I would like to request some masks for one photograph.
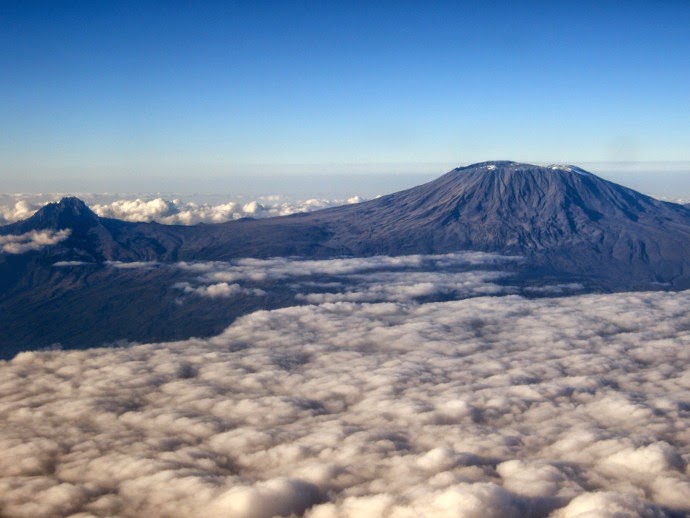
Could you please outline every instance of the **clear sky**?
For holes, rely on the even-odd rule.
[[[247,175],[431,172],[483,160],[508,159],[539,163],[690,161],[690,3],[686,0],[455,2],[247,2],[0,1],[0,177],[7,190],[74,189],[81,181],[86,189],[109,188],[114,182],[164,190],[167,182],[194,185]]]

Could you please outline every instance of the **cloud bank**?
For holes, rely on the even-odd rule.
[[[307,212],[324,208],[364,201],[360,196],[354,196],[348,198],[292,200],[277,196],[262,196],[252,200],[246,200],[239,197],[224,201],[205,201],[185,200],[178,198],[168,199],[153,195],[140,195],[133,198],[122,198],[114,199],[108,195],[91,195],[80,195],[95,213],[102,217],[115,218],[128,221],[147,222],[153,221],[165,224],[193,225],[199,223],[220,223],[245,217],[260,218],[287,215],[299,212]],[[60,200],[61,195],[5,195],[0,198],[0,225],[28,218],[46,203]]]
[[[130,221],[155,221],[160,223],[190,225],[200,223],[218,223],[246,217],[261,218],[287,215],[299,212],[307,212],[319,209],[350,203],[357,203],[363,200],[357,196],[344,200],[311,199],[293,202],[283,201],[279,196],[269,197],[248,201],[233,201],[213,205],[204,203],[184,202],[178,199],[170,200],[159,198],[148,200],[137,199],[133,200],[118,200],[108,204],[96,204],[92,208],[99,216],[115,218]]]
[[[17,199],[11,199],[4,200],[4,203],[0,204],[0,224],[4,224],[29,218],[31,216],[41,207],[41,205],[26,199],[21,199],[21,195],[17,195]],[[54,200],[50,199],[45,201],[48,203]]]
[[[182,282],[175,285],[185,293],[215,298],[246,294],[263,295],[264,291],[243,287],[245,283],[264,286],[278,281],[290,281],[288,287],[298,301],[314,304],[342,301],[375,302],[392,301],[410,301],[440,296],[461,297],[512,292],[513,288],[493,283],[509,276],[509,272],[486,270],[502,265],[519,262],[521,257],[479,252],[460,252],[440,255],[377,256],[364,258],[345,258],[326,260],[305,260],[297,258],[241,259],[230,262],[211,262],[177,263],[176,267],[196,275],[193,282]]]
[[[72,230],[68,229],[57,231],[32,231],[22,234],[12,235],[0,235],[0,250],[5,253],[12,254],[21,254],[30,251],[38,250],[44,247],[54,245],[68,238]]]
[[[23,353],[0,366],[0,512],[5,516],[226,516],[254,518],[297,515],[309,518],[374,517],[500,517],[663,516],[669,512],[690,513],[690,371],[690,292],[658,292],[528,300],[514,295],[425,304],[399,302],[369,303],[341,302],[257,312],[241,318],[218,337],[124,348]]]

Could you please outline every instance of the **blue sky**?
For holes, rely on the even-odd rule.
[[[0,177],[8,187],[35,190],[47,185],[69,189],[81,183],[90,190],[119,183],[164,188],[167,181],[190,185],[248,175],[440,172],[454,166],[493,158],[537,162],[690,162],[690,5],[687,1],[511,2],[171,2],[34,1],[0,2]]]

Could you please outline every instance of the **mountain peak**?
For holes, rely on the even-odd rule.
[[[576,166],[562,163],[545,165],[539,165],[503,160],[496,161],[486,161],[456,168],[452,171],[470,171],[485,172],[489,171],[506,172],[540,172],[544,173],[555,172],[560,172],[575,173],[590,176],[595,176],[590,173]]]
[[[64,197],[56,204],[60,207],[66,208],[83,210],[88,208],[84,201],[77,197],[71,196],[67,196],[69,197]]]
[[[499,227],[516,225],[522,229],[531,230],[542,225],[552,228],[558,220],[567,221],[566,230],[577,233],[583,223],[593,220],[598,220],[605,215],[614,219],[621,218],[635,220],[648,210],[658,206],[660,202],[642,194],[605,180],[577,166],[564,164],[538,165],[514,162],[500,161],[480,163],[454,170],[423,187],[428,200],[431,192],[439,192],[445,195],[434,208],[438,211],[441,205],[451,209],[456,216],[462,215],[465,221],[474,214],[486,222],[497,216]]]
[[[49,203],[37,211],[28,221],[37,228],[49,228],[57,230],[65,228],[73,228],[77,227],[86,228],[98,225],[99,219],[97,215],[80,199],[76,197],[64,197],[58,202]]]

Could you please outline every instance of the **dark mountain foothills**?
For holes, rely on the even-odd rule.
[[[503,161],[487,162],[455,169],[427,184],[357,204],[282,217],[185,226],[126,222],[97,216],[79,198],[68,198],[49,204],[27,219],[0,228],[0,236],[34,231],[70,229],[70,237],[57,244],[21,254],[0,254],[0,347],[4,358],[19,351],[59,343],[64,347],[86,347],[119,340],[168,340],[215,334],[241,314],[258,309],[280,307],[296,303],[292,294],[278,284],[264,300],[202,300],[180,305],[171,287],[182,275],[174,269],[116,269],[107,267],[107,261],[156,261],[164,264],[180,261],[221,261],[244,257],[297,256],[311,258],[444,253],[471,250],[523,256],[525,260],[513,268],[511,284],[545,281],[582,283],[588,291],[615,291],[639,289],[684,289],[690,287],[690,208],[656,199],[607,181],[574,166],[538,166]],[[82,261],[89,266],[54,268],[57,261]]]

